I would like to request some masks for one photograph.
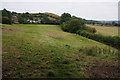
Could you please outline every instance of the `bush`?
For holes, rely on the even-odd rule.
[[[96,33],[96,29],[88,26],[86,26],[85,29],[86,30],[91,33]]]
[[[71,18],[71,15],[68,13],[64,13],[61,15],[60,22],[61,24],[67,21]]]
[[[81,30],[86,26],[82,25],[82,22],[78,19],[70,19],[69,21],[65,22],[61,25],[62,30],[73,33],[76,33],[77,30]]]
[[[51,70],[49,72],[48,70],[47,76],[50,77],[54,77],[55,76],[55,72]]]
[[[2,23],[5,24],[12,24],[12,22],[8,17],[4,16],[2,18]]]
[[[95,40],[106,44],[116,48],[120,49],[120,37],[116,36],[105,36],[100,34],[96,34],[90,33],[84,30],[78,30],[77,33],[78,34],[87,38]]]

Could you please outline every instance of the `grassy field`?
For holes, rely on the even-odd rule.
[[[44,14],[55,17],[59,18],[59,16],[55,14],[51,13],[46,13],[48,12],[44,13]]]
[[[113,27],[115,26],[112,27],[108,26],[110,27],[106,26],[99,26],[91,25],[87,25],[95,28],[96,28],[98,34],[99,33],[105,35],[115,36],[120,36],[120,35],[118,35],[118,31],[120,30],[120,27]]]
[[[109,46],[103,44],[83,37],[78,35],[65,32],[63,32],[60,28],[60,26],[54,25],[43,25],[23,24],[4,25],[2,26],[3,36],[3,45],[2,43],[3,49],[3,78],[10,78],[8,77],[15,78],[52,78],[50,77],[59,78],[77,78],[104,77],[118,77],[119,74],[117,74],[118,67],[117,65],[118,59],[117,61],[118,50]]]

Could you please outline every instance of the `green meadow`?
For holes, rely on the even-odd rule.
[[[114,77],[118,76],[116,73],[118,68],[117,64],[118,60],[118,50],[114,48],[96,41],[89,39],[86,38],[79,35],[66,32],[62,31],[59,25],[47,25],[27,24],[14,24],[10,25],[2,24],[2,36],[3,34],[2,41],[2,46],[3,54],[2,52],[3,67],[3,78],[11,77],[12,78],[63,78],[83,78],[104,77]],[[112,66],[114,67],[109,67]],[[103,74],[105,75],[100,75]]]

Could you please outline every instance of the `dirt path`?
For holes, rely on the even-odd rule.
[[[45,32],[46,34],[51,36],[54,37],[58,38],[65,37],[65,35],[53,32]]]
[[[100,61],[96,62],[94,62],[95,65],[90,67],[89,74],[90,72],[90,77],[95,78],[120,78],[120,68],[118,64],[110,64],[106,62]]]

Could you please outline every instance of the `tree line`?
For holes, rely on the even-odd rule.
[[[38,13],[34,14],[28,13],[29,12],[23,13],[11,12],[5,9],[3,9],[2,12],[2,23],[5,24],[11,24],[15,23],[26,24],[53,24],[57,25],[60,24],[60,20],[59,17],[50,16],[46,14],[42,13]]]
[[[5,9],[1,10],[0,12],[2,12],[2,23],[5,24],[19,23],[22,24],[51,24],[60,25],[61,24],[60,19],[61,18],[65,16],[59,17],[61,16],[57,16],[57,17],[53,15],[53,16],[45,14],[46,13],[37,13],[33,14],[29,13],[28,12],[24,13],[11,12]],[[82,21],[86,24],[98,25],[103,26],[120,26],[120,22],[116,21],[107,21],[109,22],[104,21],[100,21],[90,20],[82,19]],[[72,15],[68,15],[69,17]],[[67,20],[66,18],[65,22]]]
[[[120,49],[120,37],[116,36],[106,36],[99,34],[94,34],[96,33],[96,29],[94,28],[92,28],[88,26],[86,26],[84,20],[81,18],[77,18],[79,17],[72,16],[68,13],[63,13],[61,16],[61,29],[64,31],[77,34],[87,38],[95,40],[111,46],[116,48]]]
[[[101,21],[89,20],[83,19],[85,23],[85,24],[89,24],[102,26],[115,26],[119,27],[120,26],[120,22],[118,21]]]
[[[84,37],[98,41],[111,46],[116,48],[120,49],[120,37],[116,36],[106,36],[99,34],[93,34],[88,32],[84,30],[84,31],[79,30],[78,32],[77,30],[77,34],[78,34]]]
[[[60,18],[61,22],[60,20],[62,30],[73,33],[75,33],[79,30],[85,30],[89,32],[94,33],[96,32],[96,29],[91,27],[86,26],[84,20],[81,18],[75,16],[71,16],[71,14],[67,13],[63,13],[61,16],[61,20]]]

